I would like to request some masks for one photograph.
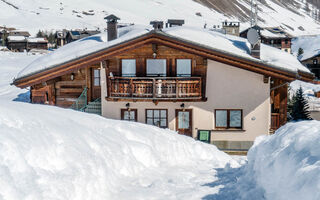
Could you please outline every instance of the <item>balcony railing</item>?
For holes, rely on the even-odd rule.
[[[145,99],[159,100],[168,99],[202,99],[202,92],[201,90],[202,86],[202,82],[201,77],[108,77],[108,93],[110,98],[122,98]]]

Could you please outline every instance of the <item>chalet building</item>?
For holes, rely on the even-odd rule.
[[[81,39],[86,37],[100,33],[100,31],[96,30],[70,30],[72,31],[68,31],[66,35],[65,42],[68,43]]]
[[[312,57],[309,57],[303,56],[300,61],[301,61],[301,63],[307,67],[312,73],[314,73],[317,80],[320,80],[320,54],[314,54],[316,55],[312,55]]]
[[[266,44],[273,47],[280,49],[289,53],[291,53],[291,48],[292,40],[293,36],[292,36],[279,27],[262,27],[256,26],[256,29],[259,30],[260,33],[261,43]],[[240,33],[240,37],[247,38],[247,33],[249,29],[246,29]]]
[[[61,47],[65,45],[66,43],[66,37],[68,32],[67,30],[63,30],[61,31],[57,31],[55,35],[55,36],[57,47]]]
[[[29,51],[33,49],[40,49],[47,50],[48,48],[48,41],[44,38],[34,38],[22,36],[8,36],[7,39],[7,48],[12,51],[19,51],[17,52]]]
[[[117,18],[110,16],[108,20],[108,33],[102,33],[60,48],[54,52],[39,58],[19,73],[13,84],[21,88],[30,87],[32,102],[54,105],[102,115],[107,118],[144,123],[164,128],[168,128],[182,134],[216,145],[223,150],[246,150],[250,147],[257,136],[270,134],[286,122],[287,108],[287,87],[288,83],[298,78],[305,81],[312,81],[313,75],[295,57],[279,50],[261,45],[261,59],[256,59],[248,53],[245,39],[233,37],[204,29],[199,29],[181,26],[163,29],[163,22],[153,22],[154,29],[144,26],[132,26],[117,30]],[[264,49],[269,49],[265,55]],[[270,59],[270,53],[275,55]]]
[[[6,40],[7,48],[12,51],[15,51],[22,52],[27,49],[27,40],[25,36],[8,36]]]
[[[235,36],[239,36],[240,34],[240,22],[230,22],[226,21],[222,23],[222,29],[224,30],[225,34],[233,35]]]

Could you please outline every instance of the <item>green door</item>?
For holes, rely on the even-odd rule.
[[[210,141],[211,131],[209,130],[198,130],[198,140],[199,140],[206,143],[210,143]]]

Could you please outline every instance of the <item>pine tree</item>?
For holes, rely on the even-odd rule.
[[[300,47],[298,50],[298,54],[297,55],[298,57],[304,53],[304,50]]]
[[[310,114],[309,107],[308,103],[303,94],[303,91],[301,87],[300,87],[296,92],[292,99],[292,108],[288,110],[291,110],[290,116],[291,115],[293,121],[304,120],[311,120]]]

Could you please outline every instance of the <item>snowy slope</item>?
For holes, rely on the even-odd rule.
[[[295,38],[292,42],[292,50],[293,54],[297,56],[298,54],[299,48],[302,48],[304,53],[297,58],[302,61],[307,59],[311,58],[320,54],[320,36],[318,35],[313,35],[311,36],[302,36]]]
[[[290,123],[282,127],[272,136],[258,138],[248,154],[248,165],[246,168],[246,176],[253,178],[257,184],[255,188],[251,188],[251,190],[264,190],[264,197],[268,200],[303,200],[316,200],[320,199],[320,150],[319,146],[320,140],[320,121],[304,121],[306,122]]]
[[[9,27],[14,27],[31,31],[32,33],[36,33],[39,29],[46,30],[68,28],[99,28],[104,29],[106,25],[103,19],[106,15],[113,13],[121,18],[123,23],[148,24],[150,20],[166,20],[169,18],[174,18],[185,19],[187,25],[203,27],[206,22],[210,28],[213,25],[220,25],[222,21],[229,20],[236,21],[240,20],[242,23],[241,29],[243,30],[249,26],[248,19],[250,7],[250,1],[246,0],[197,0],[198,2],[191,0],[116,0],[118,1],[110,0],[49,0],[45,1],[39,0],[0,0],[0,24]],[[299,0],[282,1],[274,0],[259,1],[259,25],[266,26],[281,26],[294,35],[314,34],[318,32],[320,25],[311,16],[319,10],[308,3],[310,11],[306,11],[306,5],[305,1]]]

